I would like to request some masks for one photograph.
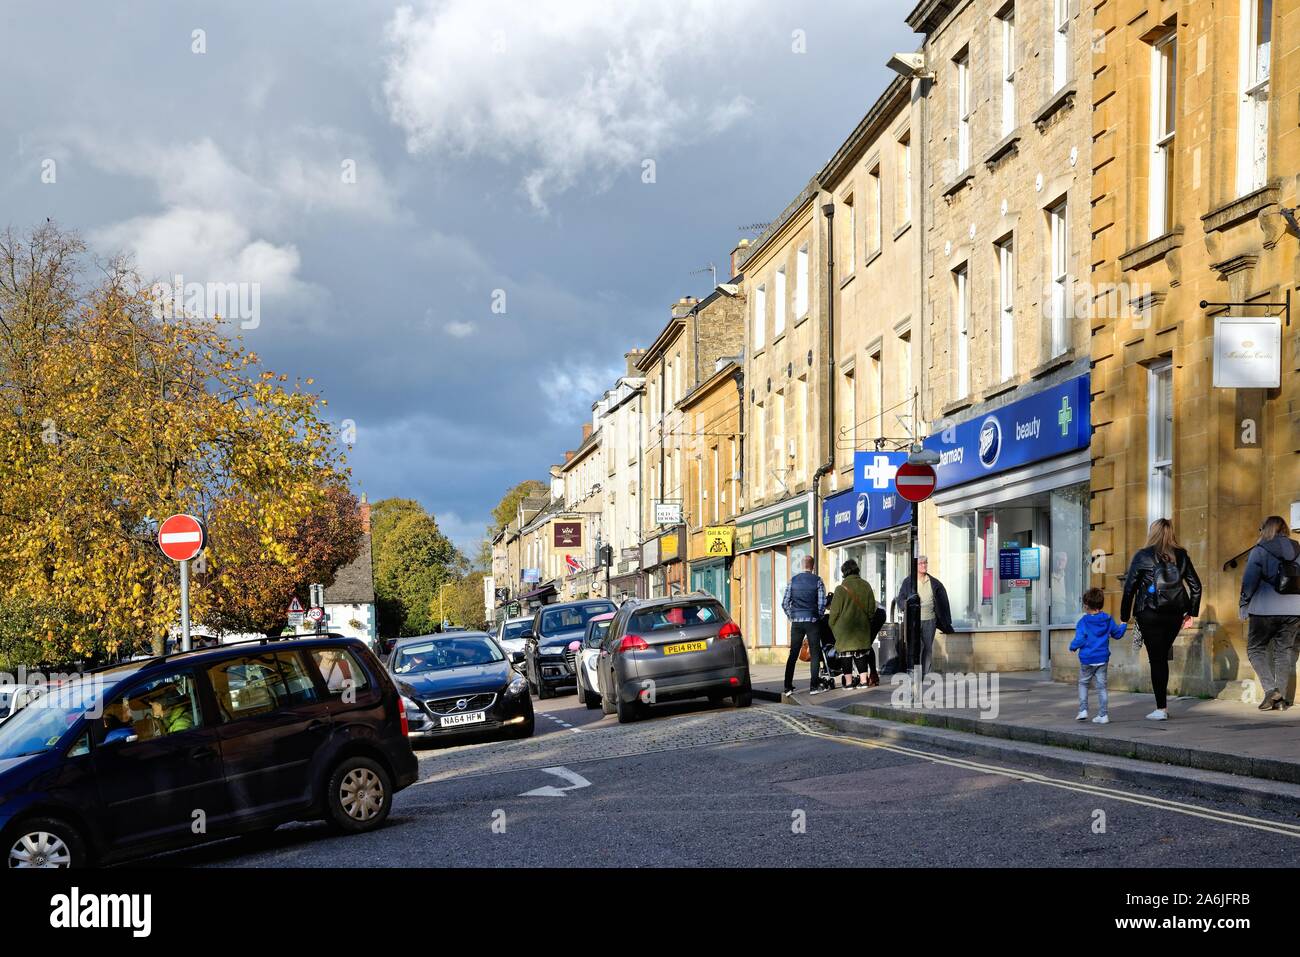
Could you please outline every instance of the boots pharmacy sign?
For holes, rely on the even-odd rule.
[[[1281,318],[1271,318],[1220,316],[1215,319],[1214,342],[1213,386],[1217,388],[1252,389],[1280,388],[1281,382]]]
[[[1082,375],[954,425],[925,439],[924,447],[938,453],[937,488],[941,490],[1089,447],[1091,433],[1089,375]]]

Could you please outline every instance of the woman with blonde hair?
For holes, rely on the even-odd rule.
[[[1120,620],[1127,623],[1132,613],[1136,617],[1142,640],[1146,647],[1157,708],[1145,717],[1152,720],[1167,720],[1168,661],[1172,656],[1173,644],[1180,630],[1188,626],[1199,613],[1202,587],[1188,554],[1177,542],[1171,521],[1161,518],[1151,523],[1147,543],[1134,554],[1124,581]]]
[[[1296,566],[1300,555],[1300,545],[1290,538],[1287,522],[1280,516],[1273,515],[1263,521],[1257,543],[1250,552],[1244,574],[1239,602],[1239,618],[1249,621],[1247,648],[1247,656],[1257,675],[1263,694],[1260,710],[1273,710],[1290,706],[1286,694],[1295,667],[1294,648],[1300,629],[1300,569]]]

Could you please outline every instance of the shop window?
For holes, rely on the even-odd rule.
[[[773,554],[769,551],[765,551],[754,557],[758,567],[758,573],[755,577],[757,592],[752,603],[756,611],[758,622],[758,643],[760,647],[769,647],[773,645]]]
[[[1150,469],[1148,484],[1148,523],[1161,518],[1173,518],[1173,440],[1172,363],[1167,360],[1150,367],[1148,372],[1148,454]]]
[[[1050,625],[1073,625],[1082,613],[1082,596],[1085,580],[1085,565],[1088,560],[1088,516],[1089,486],[1085,483],[1051,491],[1050,498],[1049,619]]]

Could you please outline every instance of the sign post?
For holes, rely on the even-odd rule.
[[[198,555],[206,545],[207,536],[206,527],[200,519],[187,514],[177,514],[169,517],[158,526],[158,542],[160,549],[166,557],[179,563],[180,581],[180,610],[183,652],[191,650],[189,603],[189,561]]]
[[[913,462],[910,456],[908,461],[898,467],[894,479],[899,496],[912,503],[909,531],[910,543],[910,578],[912,589],[906,600],[904,615],[904,631],[907,657],[915,673],[912,689],[912,699],[915,704],[921,694],[921,680],[923,676],[923,643],[921,639],[921,603],[918,578],[919,532],[919,504],[929,498],[936,486],[936,472],[930,464],[923,462]],[[913,453],[922,456],[928,453]]]

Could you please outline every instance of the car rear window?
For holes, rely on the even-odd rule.
[[[589,605],[556,608],[543,611],[541,617],[541,634],[544,636],[566,631],[583,630],[590,619],[598,615],[616,611],[610,602]]]
[[[229,721],[315,702],[317,698],[315,686],[296,654],[272,654],[268,653],[230,659],[211,667],[208,672],[218,706],[224,720]]]
[[[636,633],[675,629],[718,623],[728,620],[726,614],[721,605],[715,602],[700,602],[654,608],[634,612],[629,621],[628,632]]]

